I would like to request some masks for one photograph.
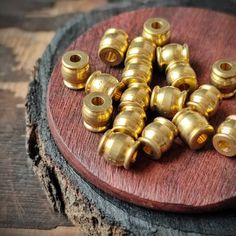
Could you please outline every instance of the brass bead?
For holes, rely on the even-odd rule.
[[[151,40],[155,45],[160,46],[164,45],[169,42],[170,36],[170,26],[169,22],[165,19],[161,18],[150,18],[144,23],[142,36]]]
[[[69,51],[65,53],[62,57],[62,62],[61,71],[64,82],[64,83],[68,88],[78,90],[76,89],[81,89],[85,87],[85,85],[86,81],[89,76],[90,72],[89,57],[86,53],[78,50],[72,50],[74,51]]]
[[[217,130],[217,133],[214,135],[213,140],[213,145],[216,150],[221,154],[225,156],[230,157],[236,156],[236,115],[231,115],[227,117],[225,121],[221,123]]]
[[[126,104],[122,103],[120,105],[120,111],[114,119],[112,131],[115,132],[122,132],[127,134],[136,139],[137,139],[139,135],[142,131],[145,125],[146,116],[145,112],[142,107],[135,103],[129,102],[124,103]]]
[[[236,62],[234,62],[231,60],[226,59],[222,59],[217,61],[213,64],[212,69],[210,81],[214,86],[220,90],[223,96],[223,98],[229,98],[235,95],[236,93]]]
[[[176,127],[172,122],[167,119],[163,117],[158,117],[154,119],[154,121],[145,127],[142,133],[142,135],[138,140],[141,142],[142,146],[144,152],[153,159],[159,159],[163,153],[170,149],[174,139],[178,133],[178,131]]]
[[[115,66],[120,64],[124,59],[125,54],[128,47],[128,34],[124,31],[120,29],[113,28],[109,28],[104,34],[104,35],[101,40],[99,47],[98,55],[103,62],[111,66]]]
[[[91,74],[87,81],[85,88],[86,93],[95,92],[101,92],[105,93],[115,100],[116,101],[118,101],[120,99],[122,92],[121,93],[122,86],[119,82],[115,77],[111,75],[106,73],[102,73],[101,71],[95,71],[95,72]]]
[[[188,108],[185,108],[177,113],[174,117],[172,121],[177,127],[179,131],[181,138],[187,143],[190,148],[195,150],[198,149],[202,148],[207,142],[214,132],[214,128],[210,125],[204,116],[199,113]]]
[[[140,143],[128,135],[124,133],[118,132],[113,132],[109,129],[103,136],[99,144],[98,150],[100,155],[104,157],[106,161],[107,161],[111,164],[117,166],[122,166],[127,169],[129,168],[131,163],[136,161],[137,151],[138,147]]]
[[[168,118],[173,118],[173,117],[176,113],[182,109],[183,109],[187,95],[187,91],[181,91],[177,88],[172,86],[167,86],[160,88],[159,86],[155,86],[152,92],[152,93],[150,101],[150,106],[153,111],[157,111],[160,115],[165,117]]]
[[[156,51],[157,55],[157,60],[158,64],[161,68],[164,66],[166,66],[174,62],[182,62],[189,63],[189,49],[187,44],[183,44],[183,45],[176,43],[171,43],[169,44],[168,44],[163,47],[157,47]]]
[[[192,68],[188,63],[178,62],[176,63],[171,63],[168,67],[167,65],[166,72],[167,82],[168,84],[178,88],[182,91],[184,90],[188,90],[190,93],[194,91],[197,87],[198,85],[196,77],[196,74]]]
[[[143,83],[130,83],[128,87],[123,93],[120,100],[122,102],[132,102],[140,104],[143,109],[146,110],[149,105],[150,95],[151,90],[149,86],[147,84]]]
[[[188,104],[187,102],[187,106],[193,110],[197,111],[203,115],[207,118],[213,116],[216,112],[219,106],[220,102],[222,98],[220,91],[212,85],[207,84],[203,84],[205,85],[202,85],[190,95],[190,98]]]
[[[155,45],[150,40],[140,36],[135,38],[134,38],[130,44],[126,54],[125,65],[127,65],[132,58],[136,58],[145,60],[151,64],[154,59],[155,53]]]
[[[101,132],[107,129],[110,123],[113,111],[112,100],[107,94],[99,92],[92,92],[85,96],[83,100],[82,114],[84,126],[89,130],[93,132]]]

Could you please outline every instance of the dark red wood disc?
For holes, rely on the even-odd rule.
[[[148,159],[140,152],[136,162],[130,170],[111,166],[100,157],[97,152],[98,143],[102,135],[89,132],[83,125],[81,115],[81,109],[84,91],[72,91],[64,86],[60,71],[61,63],[59,58],[49,81],[47,100],[48,120],[52,134],[59,149],[70,165],[90,182],[99,188],[116,197],[135,204],[147,207],[171,211],[191,212],[198,211],[206,211],[236,206],[236,159],[223,157],[215,151],[210,143],[202,150],[196,151],[189,150],[186,145],[174,145],[171,150],[164,154],[161,160],[156,162]],[[110,73],[120,79],[122,67],[112,68],[102,63],[97,54],[99,42],[105,30],[110,27],[116,27],[124,29],[129,35],[131,39],[141,34],[143,23],[147,18],[157,16],[166,18],[170,21],[172,28],[171,42],[188,43],[190,50],[190,61],[198,76],[199,84],[208,83],[212,63],[221,58],[236,59],[236,17],[207,10],[190,8],[150,8],[124,13],[97,24],[74,41],[68,49],[79,49],[85,51],[89,54],[92,71],[99,70],[103,72]],[[236,114],[236,102],[234,97],[223,101],[218,112],[210,121],[216,127],[230,114]],[[165,81],[159,72],[155,72],[153,79],[153,84],[165,85]]]

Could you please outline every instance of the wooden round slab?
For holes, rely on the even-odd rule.
[[[97,146],[102,135],[89,132],[83,125],[81,115],[82,100],[85,95],[84,91],[72,91],[64,86],[60,70],[61,65],[60,58],[54,68],[48,85],[47,102],[48,121],[51,132],[60,151],[73,168],[95,186],[116,197],[135,204],[142,206],[170,211],[190,212],[215,210],[221,208],[232,207],[236,206],[236,160],[232,158],[225,158],[218,154],[210,144],[200,151],[191,151],[184,145],[175,144],[170,151],[163,155],[161,161],[155,162],[146,158],[140,153],[132,169],[128,171],[124,169],[112,166],[97,154]],[[78,49],[86,51],[90,56],[92,71],[99,70],[103,72],[110,73],[120,79],[123,67],[112,68],[102,63],[97,54],[99,42],[105,30],[110,27],[116,27],[124,29],[129,35],[131,39],[141,34],[144,21],[149,17],[158,16],[166,18],[170,21],[172,28],[171,42],[188,43],[190,50],[190,61],[198,76],[199,84],[208,83],[211,67],[214,61],[220,58],[236,58],[236,49],[235,45],[236,39],[236,17],[206,10],[189,8],[147,8],[115,16],[92,27],[73,42],[68,49]],[[236,105],[235,98],[223,101],[215,117],[209,121],[216,127],[227,115],[236,113]],[[159,72],[155,72],[153,78],[153,84],[165,85],[165,81]]]

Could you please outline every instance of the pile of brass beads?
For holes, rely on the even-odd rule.
[[[128,33],[120,29],[110,28],[105,32],[100,42],[98,53],[101,60],[109,66],[116,66],[124,62],[124,68],[120,81],[112,75],[98,71],[90,73],[89,56],[83,51],[69,51],[63,55],[61,71],[65,85],[71,89],[80,89],[85,88],[86,95],[83,100],[82,115],[84,126],[92,132],[101,132],[106,131],[101,140],[98,148],[99,154],[112,164],[118,166],[122,166],[128,169],[131,163],[135,161],[140,148],[148,156],[153,159],[159,159],[163,153],[169,150],[178,135],[193,150],[202,148],[213,135],[213,145],[217,151],[223,155],[232,157],[236,155],[236,115],[230,115],[220,125],[214,135],[214,129],[207,120],[216,113],[222,99],[233,97],[236,93],[236,62],[226,59],[216,61],[213,65],[209,84],[198,86],[197,75],[190,64],[189,55],[189,49],[187,44],[169,43],[171,30],[169,22],[162,18],[150,18],[144,23],[142,35],[135,38],[129,43]],[[157,85],[151,90],[150,83],[153,73],[153,65],[156,61],[159,69],[165,71],[168,86],[161,87]],[[146,125],[147,117],[146,111],[149,107],[154,114],[160,115],[150,123]],[[118,112],[115,117],[114,104],[119,103]]]

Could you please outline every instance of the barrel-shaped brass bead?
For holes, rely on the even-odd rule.
[[[124,31],[120,29],[113,28],[109,28],[104,34],[101,40],[99,47],[98,55],[103,62],[111,66],[115,66],[120,64],[124,59],[124,57],[128,47],[128,34]]]
[[[177,127],[170,121],[167,119],[163,117],[158,117],[154,119],[154,121],[145,127],[142,133],[142,136],[138,139],[141,143],[143,151],[149,156],[153,159],[159,159],[163,153],[170,149],[174,139],[178,133]]]
[[[217,133],[214,135],[213,140],[213,145],[216,150],[221,154],[225,156],[230,157],[236,156],[236,115],[231,115],[227,117],[224,122],[221,123],[217,130]]]
[[[145,60],[151,64],[154,59],[155,55],[155,44],[150,40],[140,36],[135,38],[134,38],[130,44],[126,54],[125,65],[127,65],[132,58],[138,58],[144,60]]]
[[[217,61],[213,64],[212,69],[210,81],[214,86],[220,90],[223,96],[223,98],[229,98],[235,95],[236,93],[236,62],[226,59],[222,59]]]
[[[147,84],[143,83],[130,83],[128,87],[123,93],[120,100],[122,102],[132,102],[140,104],[141,108],[142,107],[145,111],[149,105],[150,98],[150,94],[151,90],[149,86]]]
[[[213,85],[205,84],[203,85],[202,85],[190,95],[190,98],[188,104],[187,102],[187,106],[193,110],[197,111],[203,115],[207,118],[208,118],[214,115],[216,112],[219,106],[220,102],[222,98],[221,92],[215,87]]]
[[[188,108],[185,108],[177,113],[174,117],[172,121],[177,127],[179,131],[181,138],[187,143],[190,148],[194,150],[202,148],[207,142],[210,139],[214,132],[214,128],[210,125],[204,116],[199,113]]]
[[[68,88],[76,90],[81,89],[85,87],[85,84],[89,76],[90,72],[89,57],[85,52],[77,50],[72,50],[74,51],[69,51],[65,53],[62,57],[62,61],[61,72],[63,79],[64,83]]]
[[[153,111],[157,111],[161,116],[168,118],[173,118],[173,117],[178,111],[182,110],[185,104],[186,99],[187,95],[187,91],[181,91],[177,88],[172,86],[167,86],[163,87],[155,86],[152,92],[150,102],[150,106]]]
[[[138,148],[140,143],[139,141],[135,141],[132,137],[124,133],[118,132],[113,132],[109,129],[103,136],[101,140],[100,141],[98,149],[100,155],[104,157],[104,159],[110,163],[111,164],[117,166],[122,166],[127,169],[130,167],[130,164],[136,161],[137,151]]]
[[[157,47],[156,51],[157,55],[157,61],[160,68],[161,66],[161,68],[175,62],[182,62],[189,63],[189,49],[187,44],[183,44],[183,45],[176,43],[172,43],[168,44],[163,47]]]
[[[142,36],[146,38],[151,40],[155,45],[160,46],[167,44],[170,38],[170,24],[166,19],[160,18],[150,18],[144,23]]]
[[[172,63],[166,68],[166,72],[167,82],[168,84],[178,88],[182,91],[184,90],[188,90],[190,93],[194,91],[198,86],[196,75],[195,71],[193,69],[188,63],[178,62],[176,63]]]
[[[107,94],[99,92],[92,92],[85,96],[83,100],[82,112],[83,122],[85,127],[89,130],[93,132],[102,132],[107,129],[111,121],[112,113],[113,112],[112,99]]]
[[[122,92],[122,84],[113,76],[111,74],[103,73],[100,71],[95,71],[95,72],[91,74],[86,83],[85,89],[86,93],[95,92],[101,92],[105,93],[115,100],[116,101],[118,101],[120,99]]]

